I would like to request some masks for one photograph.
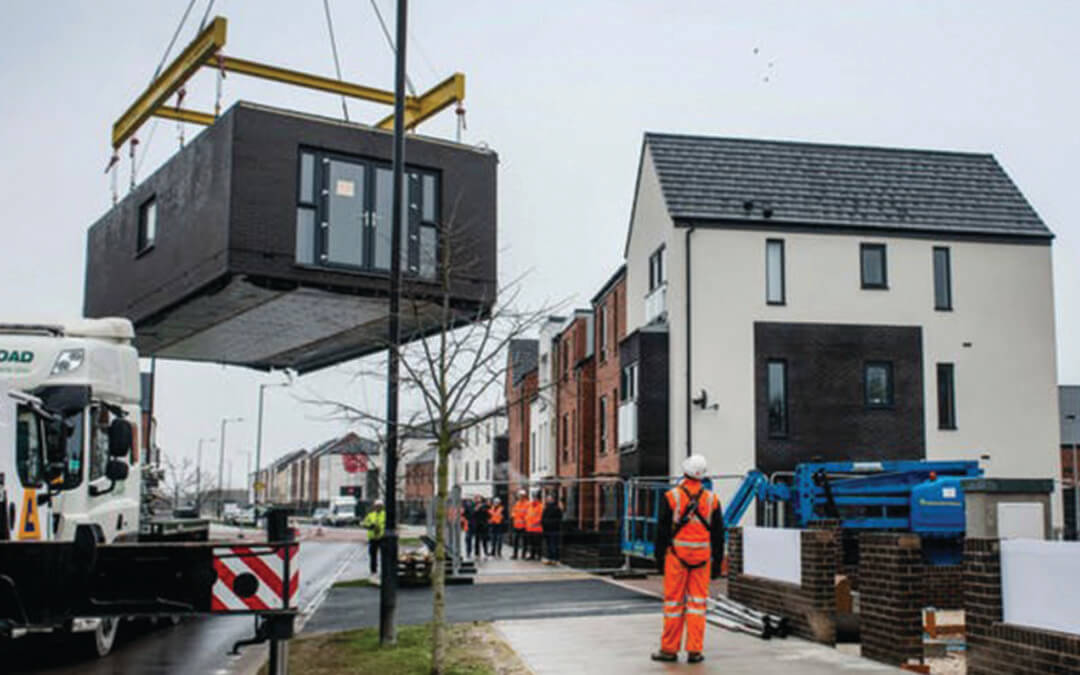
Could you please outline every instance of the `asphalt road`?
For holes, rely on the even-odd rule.
[[[254,632],[254,618],[250,616],[227,616],[183,620],[179,625],[155,626],[143,621],[122,623],[112,654],[104,658],[92,659],[79,655],[70,643],[71,635],[63,640],[48,636],[31,636],[14,641],[9,652],[0,657],[0,670],[6,673],[35,673],[94,675],[127,673],[185,675],[225,675],[247,672],[264,657],[264,647],[249,647],[239,656],[228,655],[235,641],[251,637]],[[334,576],[350,556],[364,548],[358,543],[303,541],[301,545],[299,559],[301,579],[300,607],[311,609],[311,603],[324,593]]]
[[[515,582],[447,586],[447,618],[453,622],[551,618],[565,616],[610,615],[658,611],[659,604],[657,600],[597,579],[571,581]],[[339,587],[331,590],[326,600],[305,627],[304,632],[337,631],[376,626],[378,622],[379,589],[367,587]],[[402,624],[415,624],[431,621],[432,601],[430,588],[401,588],[399,594],[397,608],[397,623]]]

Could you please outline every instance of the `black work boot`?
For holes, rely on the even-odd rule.
[[[678,658],[677,654],[669,653],[661,650],[651,654],[651,660],[662,662],[676,662]]]
[[[703,654],[699,652],[689,652],[688,654],[687,663],[691,664],[704,662],[705,658]]]

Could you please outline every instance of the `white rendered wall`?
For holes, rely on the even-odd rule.
[[[989,476],[1050,479],[1057,475],[1057,392],[1050,246],[967,242],[909,238],[697,229],[692,236],[693,304],[692,392],[705,389],[719,410],[692,411],[693,449],[709,458],[711,473],[743,472],[753,466],[755,441],[753,325],[759,321],[922,326],[924,412],[928,460],[992,458],[983,464]],[[685,369],[685,290],[677,281],[684,273],[684,255],[669,255],[669,313],[672,323],[671,339],[673,458],[683,457]],[[768,306],[765,301],[765,240],[784,238],[786,306]],[[888,291],[861,290],[859,248],[863,242],[887,244]],[[937,418],[936,363],[954,363],[957,430],[939,430]],[[934,245],[949,246],[951,257],[953,311],[934,311],[932,253]],[[1062,525],[1060,490],[1054,501],[1053,524]]]
[[[1007,623],[1080,635],[1080,587],[1075,584],[1076,572],[1080,567],[1080,542],[1044,541],[1028,539],[1001,540],[1001,564],[1003,620]]]
[[[801,540],[802,530],[792,529],[747,527],[742,530],[743,552],[743,574],[801,585]]]

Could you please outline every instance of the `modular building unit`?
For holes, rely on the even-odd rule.
[[[88,238],[84,312],[89,317],[126,316],[136,325],[136,345],[141,355],[242,365],[261,369],[290,368],[305,372],[375,351],[387,345],[392,185],[392,134],[371,127],[239,102],[90,227]],[[496,153],[447,141],[410,135],[406,142],[406,216],[402,233],[402,334],[407,339],[437,328],[436,314],[445,294],[460,323],[488,314],[496,296]]]

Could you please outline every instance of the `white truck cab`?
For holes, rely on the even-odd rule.
[[[103,544],[137,540],[140,528],[140,384],[138,355],[133,346],[134,330],[129,320],[111,318],[49,323],[0,323],[0,444],[0,503],[2,509],[0,541],[73,541],[79,525],[88,526]],[[68,630],[85,633],[88,646],[102,656],[112,648],[118,622],[114,619],[74,619]]]
[[[105,543],[135,539],[139,531],[139,463],[140,387],[138,355],[132,344],[134,332],[129,320],[109,318],[35,324],[0,323],[0,387],[10,392],[4,397],[15,404],[16,436],[16,452],[3,451],[4,483],[10,491],[6,507],[12,539],[72,541],[77,525],[87,523],[98,525]],[[122,456],[110,455],[110,437],[122,426],[131,429],[130,449]],[[54,416],[43,423],[45,437],[39,437],[30,419],[37,404]],[[31,520],[34,516],[26,496],[30,491],[42,497],[37,517],[40,526],[33,532]],[[35,468],[34,452],[28,450],[37,444],[45,453],[42,466]],[[114,425],[115,420],[126,420],[126,425]],[[10,497],[19,491],[18,504]]]

